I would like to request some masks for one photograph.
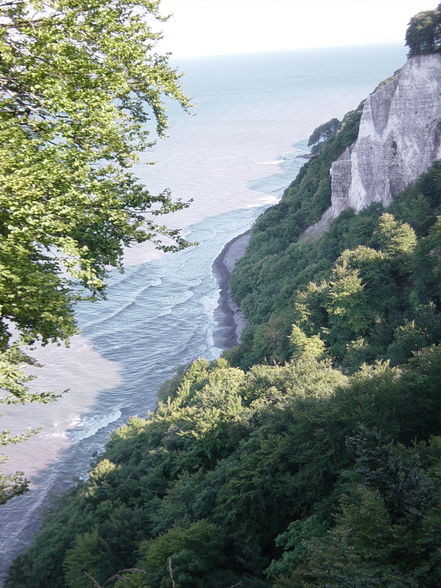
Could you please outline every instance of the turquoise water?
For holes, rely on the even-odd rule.
[[[302,51],[269,54],[182,60],[178,65],[184,73],[183,87],[195,104],[193,117],[171,105],[169,138],[159,143],[146,158],[156,160],[157,166],[138,166],[136,171],[153,191],[169,187],[176,196],[195,199],[193,206],[170,219],[171,225],[184,227],[187,238],[201,244],[176,254],[153,259],[150,252],[142,247],[128,253],[129,266],[124,274],[113,273],[109,280],[107,301],[77,306],[77,317],[85,339],[93,352],[118,367],[120,382],[96,393],[92,380],[76,380],[75,368],[69,367],[69,355],[65,363],[46,361],[49,373],[66,375],[71,390],[61,417],[55,405],[44,407],[43,421],[47,432],[47,451],[62,442],[55,458],[33,478],[34,490],[0,508],[0,570],[5,570],[12,557],[29,542],[51,497],[62,491],[76,478],[84,477],[93,455],[101,450],[109,433],[133,414],[143,414],[154,407],[158,388],[181,366],[198,357],[217,358],[221,352],[213,343],[214,318],[219,292],[211,270],[212,262],[229,240],[248,229],[264,207],[277,200],[305,161],[297,157],[306,150],[305,140],[317,125],[335,116],[341,117],[405,61],[405,49],[395,46]],[[15,464],[18,470],[30,468],[38,450],[31,439],[23,448]],[[99,379],[89,353],[85,349],[80,358],[82,370]],[[9,427],[23,422],[23,411],[10,414]],[[27,415],[32,422],[31,406]],[[46,451],[40,443],[38,451]]]

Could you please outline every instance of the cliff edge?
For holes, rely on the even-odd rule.
[[[305,231],[304,238],[308,240],[322,233],[333,219],[348,207],[358,212],[377,201],[388,207],[397,195],[429,168],[434,161],[441,158],[441,53],[419,55],[409,58],[406,64],[390,79],[380,85],[367,99],[364,106],[357,138],[331,166],[331,207],[326,210],[320,221]]]

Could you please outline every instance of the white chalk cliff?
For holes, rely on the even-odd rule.
[[[332,164],[331,173],[332,196],[331,205],[320,221],[305,232],[305,238],[312,238],[323,231],[332,219],[337,217],[345,208],[352,207],[357,213],[374,202],[380,202],[386,206],[405,188],[429,168],[434,161],[441,158],[441,53],[411,57],[394,77],[380,85],[367,99],[364,106],[357,140]]]

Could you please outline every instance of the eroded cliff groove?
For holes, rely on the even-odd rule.
[[[396,196],[430,167],[434,161],[441,157],[441,54],[420,55],[409,58],[406,64],[389,80],[381,84],[365,101],[357,140],[331,165],[331,179],[332,191],[331,206],[323,215],[320,221],[306,230],[303,237],[306,241],[321,234],[333,219],[348,207],[358,212],[375,202],[388,206]]]

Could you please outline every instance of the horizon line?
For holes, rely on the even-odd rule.
[[[390,42],[372,43],[363,43],[343,45],[335,45],[311,47],[302,47],[278,49],[265,49],[253,51],[254,50],[226,53],[215,53],[201,54],[177,55],[170,51],[166,51],[166,54],[173,60],[198,59],[222,57],[236,57],[250,55],[254,55],[274,53],[284,53],[327,50],[350,49],[358,49],[366,47],[400,46],[405,52],[406,48],[405,44],[395,41]]]

